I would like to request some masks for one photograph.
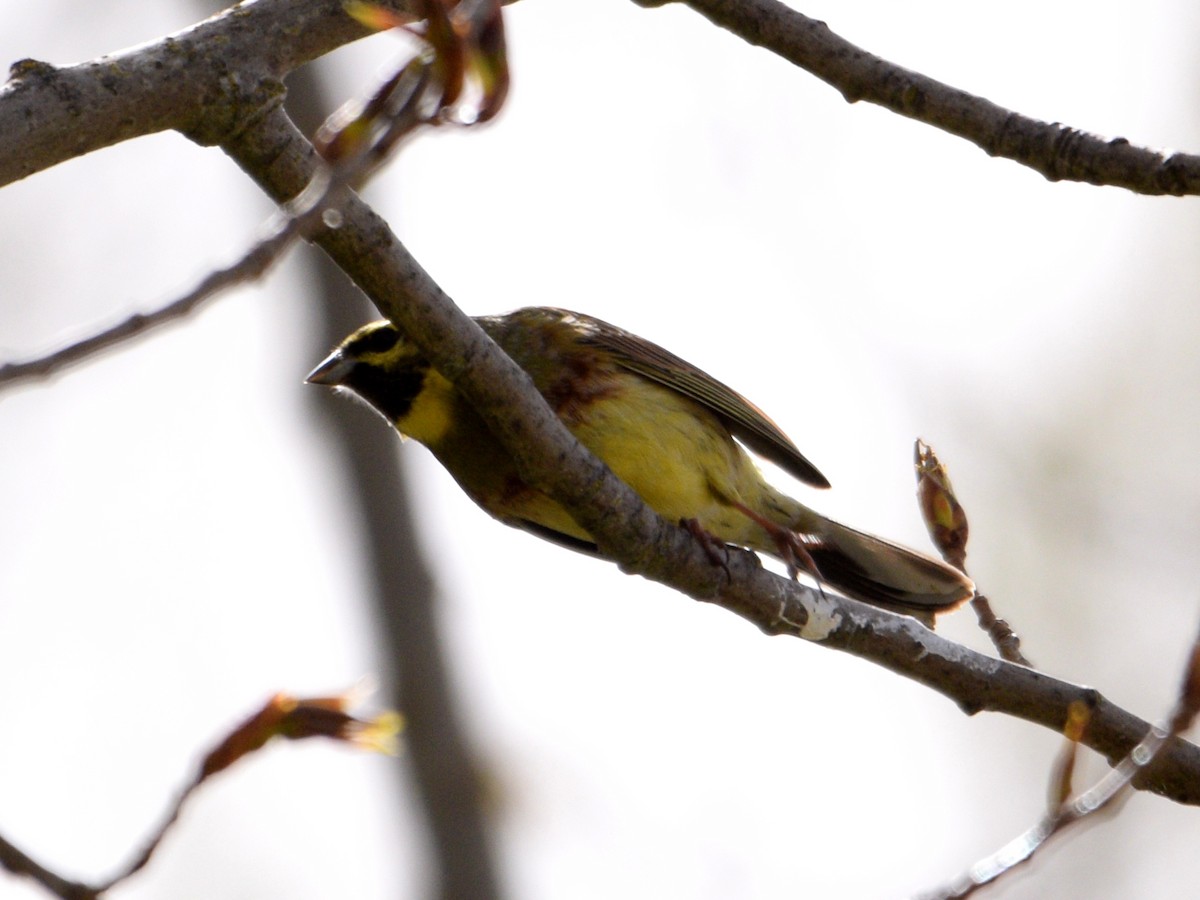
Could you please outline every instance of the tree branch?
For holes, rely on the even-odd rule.
[[[67,160],[134,137],[174,129],[205,145],[221,143],[282,98],[284,74],[341,46],[373,33],[346,14],[341,0],[249,0],[162,40],[61,69],[47,63],[28,59],[12,64],[9,81],[0,88],[0,187]],[[406,0],[377,0],[400,11],[410,9]]]
[[[1181,153],[1166,154],[1134,145],[1122,137],[1106,138],[1057,123],[1048,123],[1013,112],[987,100],[882,59],[838,36],[823,22],[809,18],[776,0],[677,0],[753,45],[762,46],[838,89],[849,103],[864,100],[971,141],[990,155],[1009,159],[1035,170],[1051,181],[1066,180],[1121,187],[1145,195],[1194,195],[1200,193],[1200,156]],[[634,0],[644,6],[659,6],[676,0]]]
[[[66,879],[42,866],[2,836],[0,836],[0,867],[16,875],[28,877],[62,900],[94,900],[95,892],[90,886]]]
[[[862,656],[944,693],[968,713],[993,709],[1061,731],[1071,699],[1091,700],[1097,708],[1087,743],[1113,761],[1128,753],[1150,726],[1087,689],[987,657],[940,638],[914,621],[841,598],[828,598],[764,571],[753,553],[730,550],[728,572],[711,564],[707,554],[687,532],[664,522],[567,432],[526,377],[442,291],[373,211],[354,194],[341,206],[342,226],[319,231],[314,239],[390,319],[417,341],[429,358],[472,402],[513,457],[523,479],[557,499],[621,567],[737,613],[769,633],[802,637]],[[278,203],[292,198],[308,184],[316,170],[315,152],[278,107],[278,79],[284,70],[363,32],[343,17],[335,0],[255,0],[151,47],[61,71],[34,63],[18,64],[17,79],[0,91],[0,184],[131,135],[177,127],[199,142],[217,142]],[[852,99],[869,99],[975,139],[985,149],[1027,162],[1042,159],[1049,177],[1071,177],[1135,188],[1140,163],[1116,177],[1101,166],[1144,153],[1121,143],[1096,144],[1057,138],[1025,160],[1013,148],[1041,146],[1038,140],[1014,139],[1022,132],[1020,117],[878,60],[832,35],[825,27],[768,0],[691,0],[709,18],[812,69]],[[1140,784],[1184,803],[1200,803],[1200,749],[1177,739]],[[1151,192],[1195,193],[1194,157],[1156,158]],[[158,89],[172,91],[180,112],[139,108]],[[241,19],[274,11],[296,27],[281,27],[268,16],[252,28]],[[262,61],[234,71],[236,52]],[[157,68],[169,69],[176,77],[165,80]],[[6,126],[18,124],[15,138]]]
[[[131,314],[122,321],[50,353],[24,361],[0,363],[0,391],[22,381],[50,377],[73,365],[80,363],[110,348],[127,342],[150,330],[190,315],[208,301],[230,288],[263,277],[291,246],[310,218],[320,213],[321,206],[319,202],[305,210],[299,210],[288,216],[278,215],[273,218],[271,231],[232,265],[213,269],[188,293],[151,312]],[[315,200],[323,201],[323,194]]]
[[[301,698],[278,692],[256,712],[233,728],[205,756],[197,772],[169,806],[164,817],[139,852],[113,876],[101,883],[90,885],[69,881],[46,869],[0,836],[0,868],[31,878],[63,900],[94,900],[142,870],[149,862],[179,819],[184,806],[205,781],[277,739],[296,740],[320,737],[344,742],[383,752],[395,752],[395,735],[401,725],[400,717],[392,713],[369,720],[358,719],[348,713],[347,708],[352,698],[348,695]]]
[[[1093,691],[1030,669],[991,658],[937,636],[914,620],[838,597],[827,597],[764,570],[752,552],[730,550],[728,577],[685,530],[665,523],[568,433],[523,373],[432,280],[379,217],[355,195],[341,207],[343,224],[337,230],[321,230],[313,238],[391,320],[404,330],[473,403],[515,459],[523,480],[554,496],[596,539],[601,547],[624,571],[641,575],[741,615],[767,633],[801,637],[858,655],[939,691],[970,715],[983,710],[1007,713],[1061,732],[1072,700],[1083,700],[1096,710],[1085,742],[1113,762],[1125,757],[1151,727]],[[280,202],[304,187],[312,173],[315,153],[283,113],[277,110],[224,148],[266,192]],[[1137,785],[1184,803],[1200,805],[1200,748],[1177,738]]]
[[[1092,710],[1083,706],[1076,708],[1066,731],[1067,742],[1054,768],[1049,799],[1049,808],[1036,824],[998,850],[977,862],[952,883],[934,892],[922,896],[922,900],[947,900],[968,897],[980,889],[1010,875],[1040,852],[1051,839],[1073,825],[1100,814],[1125,795],[1140,773],[1150,767],[1170,741],[1190,728],[1200,708],[1200,636],[1194,642],[1186,664],[1179,694],[1166,729],[1151,729],[1133,750],[1092,786],[1072,799],[1072,784],[1078,744],[1091,722]]]

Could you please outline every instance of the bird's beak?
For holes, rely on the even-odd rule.
[[[350,373],[353,366],[353,361],[345,356],[339,348],[332,353],[306,376],[306,383],[329,386],[333,387],[343,384]]]

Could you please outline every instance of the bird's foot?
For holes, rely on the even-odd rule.
[[[696,518],[687,518],[680,520],[680,525],[689,531],[700,544],[711,562],[724,570],[727,580],[732,578],[728,562],[729,557],[727,545],[704,528]]]
[[[775,543],[780,557],[787,567],[788,575],[794,580],[798,580],[798,576],[802,571],[812,578],[821,594],[824,598],[823,579],[819,569],[807,546],[803,535],[791,529],[779,525],[747,506],[735,501],[733,507],[759,525]]]

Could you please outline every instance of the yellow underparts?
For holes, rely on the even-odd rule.
[[[586,407],[569,426],[576,436],[647,502],[653,509],[669,521],[694,518],[708,531],[725,542],[754,547],[774,547],[761,529],[729,504],[734,501],[759,509],[767,489],[756,466],[711,413],[682,395],[635,376],[621,377],[619,388]]]
[[[453,418],[455,393],[451,382],[431,367],[426,373],[423,388],[415,397],[409,412],[396,426],[401,433],[428,446],[438,445],[454,423]]]

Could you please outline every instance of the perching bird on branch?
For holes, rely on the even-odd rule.
[[[932,614],[953,608],[973,594],[972,582],[954,568],[912,550],[836,523],[767,484],[742,444],[813,487],[828,487],[828,482],[760,409],[713,377],[653,343],[590,316],[554,308],[526,308],[508,314],[476,318],[483,330],[523,369],[568,429],[664,518],[686,524],[705,541],[712,557],[723,543],[742,546],[783,559],[791,571],[806,570],[820,582],[857,599],[932,622]],[[554,499],[521,481],[514,462],[472,406],[402,333],[385,320],[359,328],[308,375],[308,382],[348,389],[369,403],[401,432],[427,446],[476,504],[501,521],[580,551],[598,553],[592,538]]]

